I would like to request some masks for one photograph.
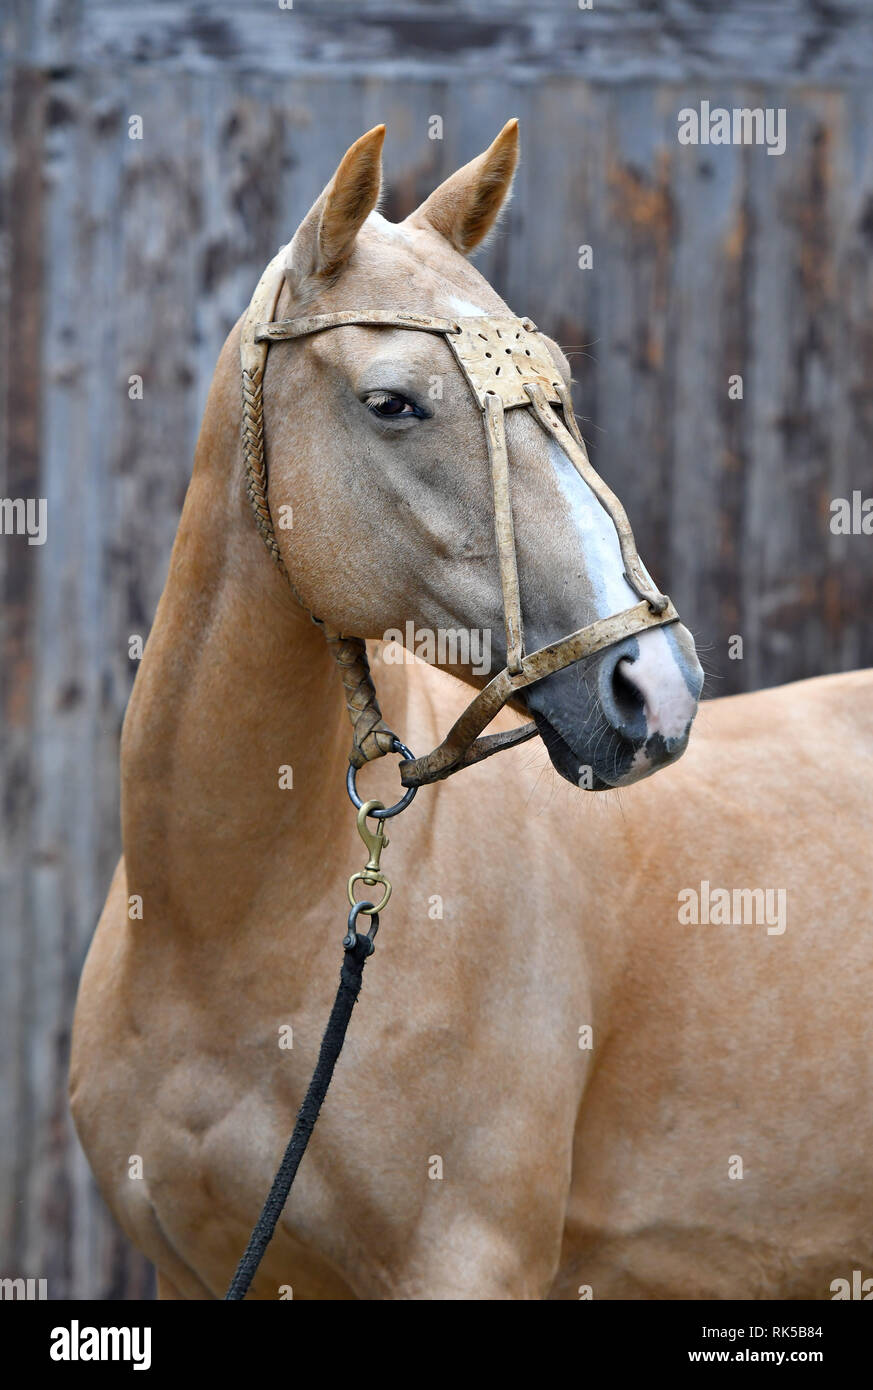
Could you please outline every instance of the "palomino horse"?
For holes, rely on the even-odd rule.
[[[315,1298],[829,1297],[832,1280],[873,1273],[873,1133],[869,828],[873,799],[873,676],[861,672],[707,704],[686,757],[642,781],[682,753],[701,687],[701,673],[688,632],[676,622],[640,633],[530,686],[523,695],[557,771],[574,784],[533,805],[530,749],[514,748],[424,789],[393,828],[387,858],[395,887],[331,1091],[252,1295]],[[362,853],[345,787],[348,741],[341,686],[324,640],[259,540],[242,484],[238,324],[218,361],[168,579],[130,702],[122,742],[124,851],[83,974],[74,1030],[71,1087],[75,1123],[106,1200],[131,1240],[156,1264],[161,1298],[221,1297],[269,1186],[312,1068],[336,983],[346,881]],[[378,639],[390,629],[492,632],[492,670],[506,661],[488,460],[480,413],[444,337],[359,323],[272,347],[263,380],[270,500],[282,560],[304,606],[338,630]],[[290,243],[276,319],[367,308],[460,318],[509,311],[464,257],[493,226],[516,166],[517,130],[511,122],[486,153],[455,174],[398,227],[377,215],[382,128],[357,141]],[[634,603],[612,521],[576,471],[525,410],[506,420],[521,606],[530,649]],[[429,665],[379,663],[378,688],[388,722],[418,752],[437,743],[458,710],[458,681]],[[392,758],[359,774],[367,796],[398,797],[397,764]],[[578,787],[580,768],[603,790],[599,803]],[[485,677],[458,663],[454,674],[480,687]]]

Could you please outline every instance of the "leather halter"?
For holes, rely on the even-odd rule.
[[[284,277],[284,247],[267,267],[255,291],[242,326],[240,346],[243,394],[243,447],[247,493],[261,537],[302,607],[307,608],[290,579],[278,548],[270,511],[263,431],[263,372],[270,343],[305,337],[341,326],[389,327],[440,334],[449,345],[482,412],[491,469],[497,546],[506,632],[507,664],[472,700],[440,745],[426,756],[400,762],[401,781],[407,789],[435,781],[538,733],[533,722],[507,732],[482,735],[499,710],[523,688],[634,634],[678,620],[672,601],[653,586],[639,558],[630,524],[621,503],[592,467],[573,413],[571,397],[548,349],[531,320],[495,315],[451,319],[385,310],[351,311],[272,321]],[[506,409],[526,408],[545,432],[553,437],[606,510],[616,527],[628,583],[642,600],[637,605],[594,622],[530,654],[525,655],[504,420]],[[369,669],[364,639],[344,636],[320,622],[342,676],[355,739],[350,759],[353,769],[394,749],[398,739],[382,720]],[[553,407],[561,406],[563,421]]]

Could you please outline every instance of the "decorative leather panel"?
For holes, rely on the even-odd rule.
[[[529,319],[490,316],[462,317],[457,320],[460,330],[445,335],[480,406],[484,408],[486,393],[499,395],[505,408],[530,405],[530,400],[523,387],[528,383],[540,386],[548,401],[559,402],[557,388],[562,382],[561,375],[545,343]]]

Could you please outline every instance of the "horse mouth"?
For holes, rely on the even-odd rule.
[[[609,790],[614,784],[604,779],[600,773],[590,764],[583,763],[568,741],[546,715],[535,709],[531,709],[530,713],[536,725],[553,767],[568,781],[576,786],[596,791]],[[628,762],[632,759],[635,749],[624,740],[620,741],[625,743],[629,752]]]
[[[643,741],[630,741],[610,727],[601,728],[595,737],[596,761],[585,762],[551,719],[539,710],[530,707],[529,712],[534,721],[555,770],[568,781],[584,790],[607,791],[643,780],[679,758],[688,744],[688,732],[684,737],[667,741],[658,733]]]

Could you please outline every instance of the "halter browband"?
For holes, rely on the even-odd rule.
[[[506,703],[528,685],[641,631],[677,621],[678,615],[670,599],[653,587],[641,563],[624,507],[590,464],[574,415],[570,394],[545,343],[531,320],[495,315],[454,319],[382,310],[350,311],[272,321],[284,277],[284,247],[267,267],[253,295],[241,329],[243,412],[242,436],[247,494],[260,535],[299,603],[307,610],[287,571],[278,547],[270,511],[263,429],[263,374],[270,343],[305,337],[342,326],[392,327],[441,335],[449,345],[483,414],[492,478],[496,536],[506,632],[507,664],[472,700],[440,745],[427,755],[400,763],[401,781],[407,789],[435,781],[538,733],[533,722],[507,732],[485,735],[481,733]],[[525,408],[556,441],[608,513],[616,527],[628,582],[642,602],[591,624],[532,653],[525,655],[504,419],[509,408]],[[350,761],[354,769],[395,749],[398,739],[382,720],[362,638],[344,636],[319,621],[342,675],[354,735]],[[562,408],[563,422],[553,407]]]

